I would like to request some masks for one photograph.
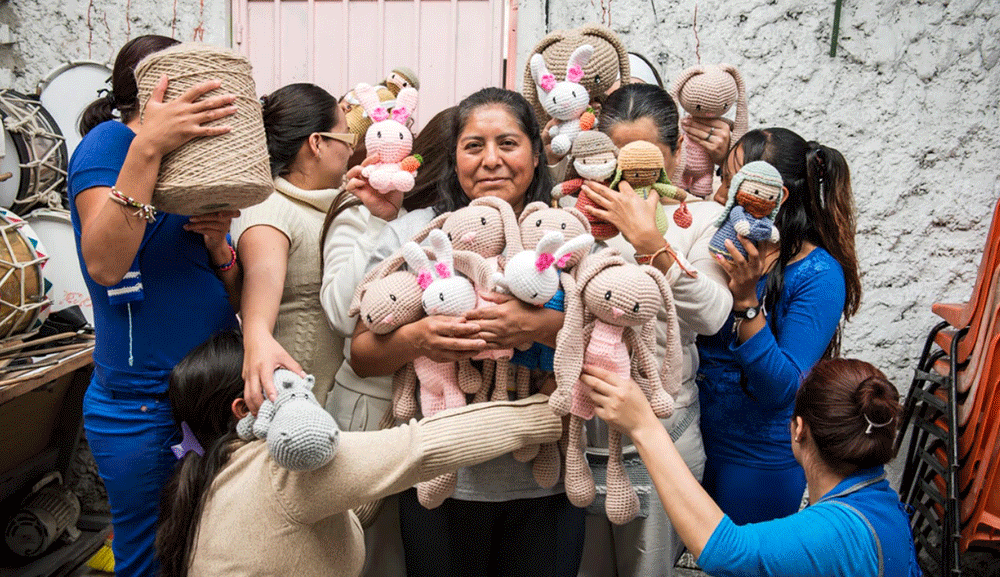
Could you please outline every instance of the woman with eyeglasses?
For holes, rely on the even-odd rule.
[[[319,303],[321,277],[319,240],[327,211],[339,193],[357,137],[348,131],[346,119],[335,98],[322,88],[312,84],[299,83],[286,86],[262,98],[263,116],[275,192],[263,203],[242,211],[240,218],[234,222],[232,233],[244,271],[241,307],[243,323],[245,354],[243,369],[245,388],[244,398],[255,415],[265,397],[277,398],[271,377],[275,368],[281,366],[297,372],[313,374],[316,378],[314,393],[322,406],[343,358],[343,340],[334,334]],[[351,169],[360,173],[361,166]]]

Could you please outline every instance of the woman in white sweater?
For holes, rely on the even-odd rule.
[[[597,205],[590,208],[592,215],[616,225],[622,233],[606,242],[619,250],[627,260],[650,264],[663,272],[671,284],[684,348],[684,381],[672,416],[662,421],[692,473],[700,479],[705,460],[699,425],[698,391],[694,379],[698,366],[696,335],[714,335],[726,321],[733,304],[724,271],[707,249],[715,230],[714,221],[724,208],[714,201],[697,201],[687,204],[694,222],[684,229],[673,222],[673,213],[680,208],[676,204],[665,207],[670,225],[665,235],[658,233],[654,216],[656,194],[645,200],[635,194],[620,194],[599,183],[587,182],[580,193],[589,195]],[[651,490],[643,507],[644,515],[622,526],[613,526],[602,513],[588,515],[586,542],[581,574],[588,577],[609,576],[670,576],[683,545],[658,500],[655,490]],[[602,109],[600,127],[619,148],[636,140],[651,142],[661,150],[668,175],[676,168],[682,136],[679,132],[677,107],[669,95],[660,87],[648,84],[629,84],[610,94]],[[606,455],[606,424],[596,419],[588,427],[589,452],[595,456]],[[635,448],[630,445],[624,449],[634,457],[629,466],[633,472],[644,473]],[[662,321],[656,330],[661,355],[666,342]]]

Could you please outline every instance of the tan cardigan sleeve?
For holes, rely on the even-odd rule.
[[[556,441],[562,433],[562,422],[548,407],[548,397],[535,395],[520,401],[476,404],[439,413],[429,418],[390,429],[367,432],[342,432],[338,454],[331,463],[315,471],[305,472],[289,471],[269,462],[271,482],[278,500],[291,521],[307,524],[404,490],[423,480],[500,456],[523,446]]]

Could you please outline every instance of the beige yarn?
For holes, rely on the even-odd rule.
[[[206,98],[223,93],[236,93],[236,114],[208,122],[207,126],[228,125],[233,129],[224,135],[192,139],[163,158],[151,203],[160,211],[184,215],[202,214],[221,210],[246,208],[265,200],[273,190],[267,147],[260,102],[257,98],[249,60],[236,52],[198,43],[185,43],[152,54],[140,62],[136,69],[141,118],[147,101],[162,75],[167,75],[169,82],[164,100],[169,101],[178,97],[196,84],[213,79],[221,80],[222,86],[201,98]]]
[[[591,24],[575,29],[553,31],[542,39],[535,47],[531,54],[539,53],[543,55],[547,67],[559,81],[563,80],[570,56],[575,49],[584,44],[589,44],[594,47],[594,53],[583,70],[584,75],[580,82],[592,97],[602,100],[608,89],[620,78],[622,84],[628,84],[630,77],[629,61],[627,49],[615,33],[608,27],[596,24]],[[522,87],[522,94],[532,106],[540,124],[544,126],[550,117],[539,102],[534,80],[531,75],[530,66],[526,64]]]

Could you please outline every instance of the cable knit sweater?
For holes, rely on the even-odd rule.
[[[537,395],[521,401],[479,404],[439,413],[433,417],[385,430],[361,433],[343,432],[337,456],[329,464],[314,471],[295,472],[278,467],[270,457],[265,442],[257,441],[238,448],[213,482],[206,496],[189,575],[294,575],[298,577],[353,577],[360,573],[365,555],[361,525],[351,509],[450,471],[490,459],[526,445],[556,441],[561,433],[561,420],[549,410],[546,396]]]
[[[320,235],[327,210],[338,192],[336,189],[302,190],[280,177],[275,179],[275,191],[264,202],[241,211],[241,216],[232,223],[232,236],[238,247],[238,238],[251,227],[264,225],[274,227],[289,239],[289,249],[284,288],[274,330],[274,338],[306,371],[316,377],[315,394],[319,403],[323,405],[328,392],[332,388],[335,374],[343,360],[343,339],[333,333],[319,304],[319,294],[321,282],[320,263]]]

